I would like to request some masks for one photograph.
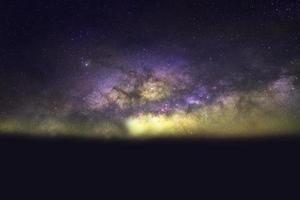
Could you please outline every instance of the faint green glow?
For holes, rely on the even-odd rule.
[[[30,120],[26,119],[18,118],[20,119],[8,119],[0,121],[0,132],[7,134],[29,134],[39,136],[57,136],[80,137],[110,138],[122,137],[126,137],[126,131],[118,123],[106,121],[101,121],[96,123],[80,122],[74,122],[66,120],[60,120],[51,118],[39,121]]]

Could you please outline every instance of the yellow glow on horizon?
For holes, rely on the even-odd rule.
[[[217,105],[206,106],[191,113],[179,112],[169,115],[162,115],[146,114],[141,116],[129,118],[126,122],[126,126],[130,136],[139,138],[140,137],[161,137],[178,136],[215,137],[255,137],[261,137],[273,135],[291,133],[299,130],[299,126],[295,119],[290,116],[280,113],[266,113],[260,110],[256,109],[249,110],[247,113],[241,113],[237,111],[235,107],[230,104],[225,107],[221,107]]]
[[[107,120],[101,120],[92,122],[88,121],[73,121],[67,118],[58,119],[50,116],[44,119],[32,119],[24,117],[14,117],[0,120],[0,133],[7,134],[13,134],[18,133],[23,134],[46,135],[55,136],[59,135],[71,137],[73,136],[103,138],[120,138],[124,139],[137,138],[137,139],[165,137],[187,137],[224,138],[259,137],[272,136],[280,134],[289,134],[299,132],[300,128],[299,119],[299,115],[295,115],[290,110],[278,109],[285,105],[278,102],[276,96],[272,95],[269,96],[261,92],[254,91],[246,94],[230,94],[225,96],[221,96],[213,103],[192,110],[192,112],[186,112],[175,108],[172,114],[155,114],[147,113],[138,116],[134,115],[122,120],[115,121]]]
[[[132,136],[147,136],[145,135],[159,136],[168,135],[173,134],[171,135],[185,134],[188,132],[186,131],[191,131],[197,127],[197,125],[196,121],[189,117],[182,117],[181,114],[175,114],[171,116],[159,115],[156,116],[152,114],[147,114],[149,115],[146,115],[134,118],[131,118],[126,121],[126,125],[129,131]]]

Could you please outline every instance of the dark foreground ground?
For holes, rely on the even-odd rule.
[[[242,188],[246,187],[240,181],[246,181],[248,185],[264,188],[270,183],[275,184],[279,183],[285,185],[291,177],[298,182],[296,175],[299,171],[300,137],[282,137],[262,139],[234,140],[188,140],[184,139],[166,140],[122,141],[70,139],[62,138],[44,138],[13,136],[0,136],[0,168],[3,175],[8,176],[8,180],[15,176],[19,180],[11,183],[14,188],[16,184],[23,186],[33,179],[38,187],[44,188],[40,181],[51,180],[55,187],[59,185],[63,188],[70,184],[79,186],[91,183],[97,191],[102,191],[97,184],[101,181],[106,186],[112,187],[131,188],[128,192],[137,190],[136,185],[146,190],[153,190],[158,187],[162,190],[171,183],[178,186],[189,184],[199,191],[198,181],[202,181],[206,185],[214,188],[217,186],[222,188],[232,182]],[[279,182],[278,178],[285,180],[284,182]],[[62,179],[68,181],[62,183]],[[146,187],[143,183],[150,185]],[[252,186],[248,189],[252,191]]]
[[[144,160],[147,156],[154,155],[158,157],[162,157],[166,156],[166,158],[195,156],[195,159],[200,158],[203,156],[211,156],[220,154],[237,155],[244,158],[252,154],[258,154],[259,157],[265,153],[271,153],[278,156],[286,152],[300,152],[300,133],[293,136],[284,136],[259,138],[225,139],[184,138],[170,139],[153,139],[133,140],[123,139],[119,140],[115,139],[93,139],[75,138],[53,137],[41,137],[13,135],[0,135],[0,145],[1,153],[9,155],[10,153],[19,154],[33,153],[34,154],[45,153],[44,157],[48,154],[65,153],[69,154],[70,156],[79,157],[83,154],[87,156],[97,154],[98,158],[112,157],[113,156],[119,157],[124,156],[133,157],[137,156]]]

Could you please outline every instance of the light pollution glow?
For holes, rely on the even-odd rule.
[[[278,114],[269,115],[259,111],[252,111],[246,115],[237,113],[233,110],[228,109],[222,110],[213,106],[210,106],[188,114],[180,113],[173,114],[169,116],[163,115],[157,115],[157,116],[150,114],[131,118],[127,120],[127,126],[131,135],[135,137],[155,137],[178,136],[215,137],[219,137],[223,138],[230,137],[246,137],[274,135],[282,133],[293,133],[300,129],[296,119],[291,116],[280,115]]]
[[[265,104],[263,110],[260,106],[245,105],[244,110],[238,109],[237,103],[240,97],[236,94],[232,94],[226,97],[222,97],[211,104],[196,109],[189,113],[179,110],[169,114],[158,114],[148,113],[131,116],[125,119],[119,124],[113,121],[81,122],[76,123],[66,120],[61,120],[53,118],[48,118],[43,120],[9,119],[0,121],[0,131],[6,133],[28,133],[40,135],[57,135],[74,137],[111,138],[146,138],[169,137],[203,137],[207,138],[256,137],[272,136],[283,133],[294,133],[300,130],[297,116],[283,111],[273,110],[274,104],[279,100],[272,96],[272,100],[265,97],[262,99],[263,94],[256,91],[245,95],[253,100],[260,101],[261,105]],[[219,103],[222,98],[222,104]]]

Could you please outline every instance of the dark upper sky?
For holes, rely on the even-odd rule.
[[[1,43],[9,48],[13,48],[19,45],[25,45],[48,41],[52,42],[61,39],[71,39],[80,41],[99,40],[105,40],[109,38],[119,39],[130,42],[148,41],[168,38],[172,36],[177,39],[181,37],[207,33],[221,35],[223,27],[233,27],[229,30],[240,28],[233,33],[247,34],[245,32],[251,30],[252,34],[264,34],[264,26],[273,23],[279,23],[290,24],[299,23],[300,13],[300,1],[282,1],[278,0],[264,1],[254,0],[240,1],[236,0],[224,1],[164,1],[158,0],[152,1],[142,0],[138,1],[134,0],[124,0],[120,1],[104,0],[95,1],[85,0],[59,0],[47,1],[11,0],[9,1],[1,1],[0,7],[1,23]]]

